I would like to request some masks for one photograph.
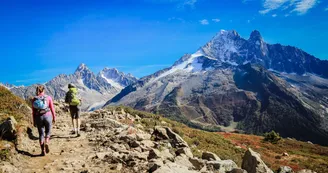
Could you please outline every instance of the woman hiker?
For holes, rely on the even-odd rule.
[[[45,95],[45,87],[41,85],[38,85],[36,89],[36,96],[33,98],[32,103],[32,107],[33,123],[34,127],[37,127],[39,135],[39,139],[41,150],[41,155],[44,156],[48,153],[49,153],[49,142],[51,134],[52,123],[55,123],[56,119],[56,116],[52,98],[49,96]]]

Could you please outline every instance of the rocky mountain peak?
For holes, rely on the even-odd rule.
[[[81,63],[77,68],[75,72],[88,71],[90,71],[88,67],[83,63]]]
[[[256,30],[255,30],[251,32],[249,40],[255,40],[255,41],[259,40],[263,40],[263,39],[260,32]]]

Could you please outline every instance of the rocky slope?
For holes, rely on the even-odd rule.
[[[138,172],[152,172],[156,173],[179,172],[190,173],[194,172],[213,173],[211,172],[226,173],[245,173],[246,171],[250,173],[271,173],[273,172],[261,159],[259,154],[250,149],[246,150],[240,169],[233,160],[223,159],[213,153],[205,151],[201,151],[201,157],[196,157],[192,152],[192,147],[183,138],[171,129],[170,124],[153,115],[141,114],[131,114],[122,109],[105,109],[82,114],[82,136],[78,137],[68,135],[70,128],[70,121],[66,114],[68,113],[64,103],[56,103],[58,120],[54,127],[52,138],[50,145],[51,152],[46,157],[38,157],[39,150],[37,138],[35,136],[35,128],[22,138],[20,142],[9,161],[1,161],[0,166],[1,172],[28,172],[123,172],[127,173]],[[143,124],[148,120],[157,120],[161,122],[156,125]],[[283,167],[281,173],[285,170],[292,170],[288,167]]]
[[[258,30],[253,32],[248,40],[241,38],[236,31],[221,31],[209,42],[195,53],[185,55],[171,67],[157,72],[141,79],[137,82],[124,88],[121,92],[109,101],[106,105],[127,105],[137,109],[155,112],[186,123],[193,126],[202,126],[215,125],[226,131],[233,131],[237,129],[250,133],[261,134],[268,131],[275,130],[285,137],[294,137],[300,140],[308,140],[328,146],[328,110],[328,88],[324,86],[328,83],[327,74],[327,61],[320,60],[294,47],[276,44],[272,45],[265,43]]]
[[[88,110],[103,106],[104,103],[115,95],[120,92],[122,88],[130,84],[134,83],[137,79],[129,74],[125,74],[114,69],[105,68],[96,76],[85,64],[81,64],[76,70],[73,74],[68,75],[62,74],[54,78],[48,82],[44,84],[46,87],[46,91],[48,95],[53,96],[55,100],[65,99],[65,94],[68,90],[67,85],[71,83],[75,84],[79,90],[80,95],[83,101],[82,107],[84,110]],[[34,95],[35,91],[36,84],[31,86],[25,87],[16,87],[12,86],[8,88],[15,94],[25,99],[26,99]]]

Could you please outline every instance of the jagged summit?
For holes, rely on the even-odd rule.
[[[251,32],[249,40],[262,40],[263,39],[260,32],[257,30],[255,30]]]
[[[88,70],[90,69],[85,65],[87,64],[82,63],[77,67],[76,72],[78,72]]]

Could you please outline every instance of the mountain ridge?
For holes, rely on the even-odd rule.
[[[316,76],[318,80],[324,83],[328,81],[327,76],[328,61],[321,60],[297,48],[278,44],[269,44],[264,41],[259,31],[253,31],[248,39],[244,39],[235,31],[228,31],[222,30],[217,34],[211,40],[193,54],[185,54],[170,67],[156,72],[139,80],[135,83],[125,88],[104,105],[126,105],[138,109],[163,114],[171,118],[190,123],[197,123],[201,126],[216,125],[229,130],[239,129],[249,133],[261,134],[271,130],[276,130],[286,137],[292,136],[302,140],[310,140],[327,145],[328,129],[324,127],[327,123],[328,89],[315,85],[314,81],[310,81],[306,84],[302,84],[301,76],[307,75]],[[313,128],[310,132],[303,136],[295,134],[284,133],[285,128],[274,125],[286,119],[274,118],[273,108],[278,109],[290,119],[297,118],[295,129],[301,129],[302,125]],[[250,73],[257,69],[262,69],[260,73],[253,78],[240,78],[245,82],[260,80],[259,87],[251,88],[243,88],[234,76],[242,71],[241,76]],[[247,125],[248,119],[246,115],[250,117],[266,117],[274,123],[267,122],[263,119],[259,119],[255,124],[249,121],[250,125]],[[299,107],[283,101],[288,98]],[[315,100],[315,95],[322,95],[319,100]],[[312,120],[305,124],[308,115]],[[289,83],[292,77],[295,81],[293,84]],[[266,123],[266,126],[257,126],[262,123]],[[311,133],[318,135],[313,139]],[[291,112],[291,116],[287,116],[286,112]],[[309,110],[313,115],[308,114]]]
[[[84,63],[81,63],[76,69],[73,74],[60,74],[44,84],[46,88],[46,93],[51,96],[56,100],[64,99],[65,94],[68,90],[67,86],[70,82],[76,85],[82,98],[82,109],[85,110],[96,109],[94,108],[100,107],[109,99],[115,95],[123,88],[127,85],[132,83],[138,80],[130,74],[125,77],[124,73],[120,72],[121,77],[125,79],[122,83],[115,82],[114,84],[109,82],[108,78],[100,78],[99,75],[95,75]],[[14,86],[8,87],[12,92],[22,98],[27,99],[34,95],[35,87],[39,84],[35,84],[25,87],[24,86],[16,87]],[[103,69],[108,69],[107,67]]]

